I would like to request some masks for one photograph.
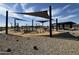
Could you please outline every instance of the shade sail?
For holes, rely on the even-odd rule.
[[[19,18],[13,17],[14,19],[22,21],[26,21],[28,20],[24,20]]]
[[[50,21],[48,20],[41,20],[39,21],[36,22],[44,23]]]
[[[36,16],[44,18],[49,19],[48,11],[47,10],[45,11],[35,12],[25,13],[21,13],[17,12],[17,14],[22,14],[27,15]]]

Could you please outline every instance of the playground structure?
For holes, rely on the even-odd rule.
[[[57,31],[61,29],[61,27],[64,31],[65,28],[72,29],[72,27],[77,26],[75,27],[79,27],[75,24],[77,23],[72,22],[68,22],[60,23],[58,22],[58,18],[56,18],[56,23],[54,24],[52,24],[52,19],[53,21],[52,16],[52,10],[51,6],[49,6],[49,10],[41,11],[35,12],[28,12],[30,13],[22,12],[12,12],[14,13],[23,15],[27,15],[39,17],[47,19],[48,20],[42,20],[44,19],[40,20],[37,20],[31,19],[31,21],[29,21],[22,19],[14,17],[11,18],[14,18],[14,25],[13,27],[11,23],[11,26],[16,33],[19,32],[25,33],[34,32],[40,33],[49,32],[49,36],[52,37],[52,32],[53,34],[52,30],[55,29]],[[8,17],[8,13],[10,12],[6,11],[6,23],[5,32],[7,35],[9,31],[10,33],[8,25],[8,19],[9,21]],[[27,23],[25,26],[19,26],[19,23],[16,23],[17,19],[18,21],[31,22],[31,26],[30,27]],[[36,22],[38,22],[42,24],[43,25],[37,25],[37,23],[35,27],[34,24],[34,20],[36,24]],[[45,21],[46,22],[49,22],[49,26],[44,26]],[[49,15],[48,16],[48,11],[49,11]]]
[[[26,15],[36,16],[44,18],[49,19],[49,36],[52,37],[52,13],[51,9],[52,9],[50,5],[49,7],[49,15],[47,14],[48,10],[44,11],[36,12],[31,13],[27,13],[23,12],[25,13],[21,12],[15,12],[13,13]],[[14,22],[14,29],[18,31],[20,31],[19,24],[19,22],[16,27],[16,20],[26,21],[21,19],[15,18],[13,19],[15,19]],[[8,11],[6,11],[6,28],[5,33],[8,34]],[[42,20],[44,21],[37,21],[39,22],[43,23],[41,24],[43,25],[44,22],[48,22],[46,21]],[[33,21],[32,19],[32,32],[33,30],[33,26],[34,28],[33,23],[34,19]],[[44,26],[42,26],[42,27],[43,27]]]

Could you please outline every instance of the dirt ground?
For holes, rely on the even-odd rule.
[[[54,31],[52,32],[53,36],[54,37],[51,37],[50,39],[49,34],[48,32],[42,33],[37,33],[33,32],[25,34],[18,32],[16,33],[12,32],[8,35],[4,34],[0,34],[0,54],[3,55],[7,54],[8,55],[73,55],[77,54],[75,55],[79,54],[79,41],[78,32],[62,32],[58,31],[60,32]]]

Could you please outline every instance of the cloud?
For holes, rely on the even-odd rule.
[[[52,9],[52,15],[54,16],[60,13],[62,11],[59,9]]]
[[[7,9],[12,9],[10,7],[2,3],[0,3],[0,6],[5,7]]]
[[[51,18],[54,19],[58,18],[58,19],[63,17],[61,16],[56,16]]]
[[[73,18],[77,16],[78,15],[73,14],[75,15],[70,15],[60,18],[60,19],[64,20],[68,20]]]
[[[72,15],[73,14],[66,16],[59,16],[53,17],[51,18],[55,20],[53,20],[55,23],[56,19],[57,17],[59,22],[70,21],[72,20],[73,22],[73,20],[77,15],[76,14]]]
[[[69,4],[67,5],[66,5],[62,8],[52,9],[52,15],[55,16],[59,14],[63,11],[69,7],[70,7],[70,4]]]
[[[6,16],[6,10],[9,10],[1,6],[0,7],[0,14],[4,16]]]
[[[34,7],[31,7],[27,9],[26,8],[25,12],[35,12]]]
[[[71,6],[70,4],[66,5],[61,9],[64,10]]]
[[[44,8],[39,11],[42,11],[49,10],[49,8]]]
[[[8,9],[9,13],[9,17],[15,17],[22,18],[19,16],[15,13],[14,14],[15,11],[11,8],[4,4],[0,4],[0,15],[6,16],[6,12]]]
[[[67,10],[68,13],[74,13],[79,12],[79,9],[75,9],[71,10]]]
[[[14,5],[12,9],[15,11],[16,11],[16,8],[18,4],[17,3],[15,4]]]
[[[27,9],[24,11],[28,13],[31,12],[35,12],[34,7],[31,7]],[[24,15],[24,17],[32,19],[32,18],[36,18],[34,16]]]
[[[28,4],[24,3],[22,3],[20,4],[24,12],[25,12],[26,8],[24,7]]]
[[[56,18],[58,18],[58,22],[70,21],[74,21],[75,17],[77,17],[77,14],[75,14],[71,15],[73,14],[66,16],[58,16],[52,17],[53,21],[53,23],[56,22]]]

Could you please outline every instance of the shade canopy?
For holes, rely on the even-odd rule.
[[[19,18],[13,17],[14,19],[22,21],[26,21],[28,20],[24,20]]]
[[[48,14],[48,10],[44,11],[42,11],[36,12],[32,12],[28,13],[24,12],[19,13],[21,12],[15,12],[18,14],[22,14],[27,15],[36,16],[48,19],[50,18]]]
[[[48,20],[40,20],[36,22],[44,23],[50,21]]]

